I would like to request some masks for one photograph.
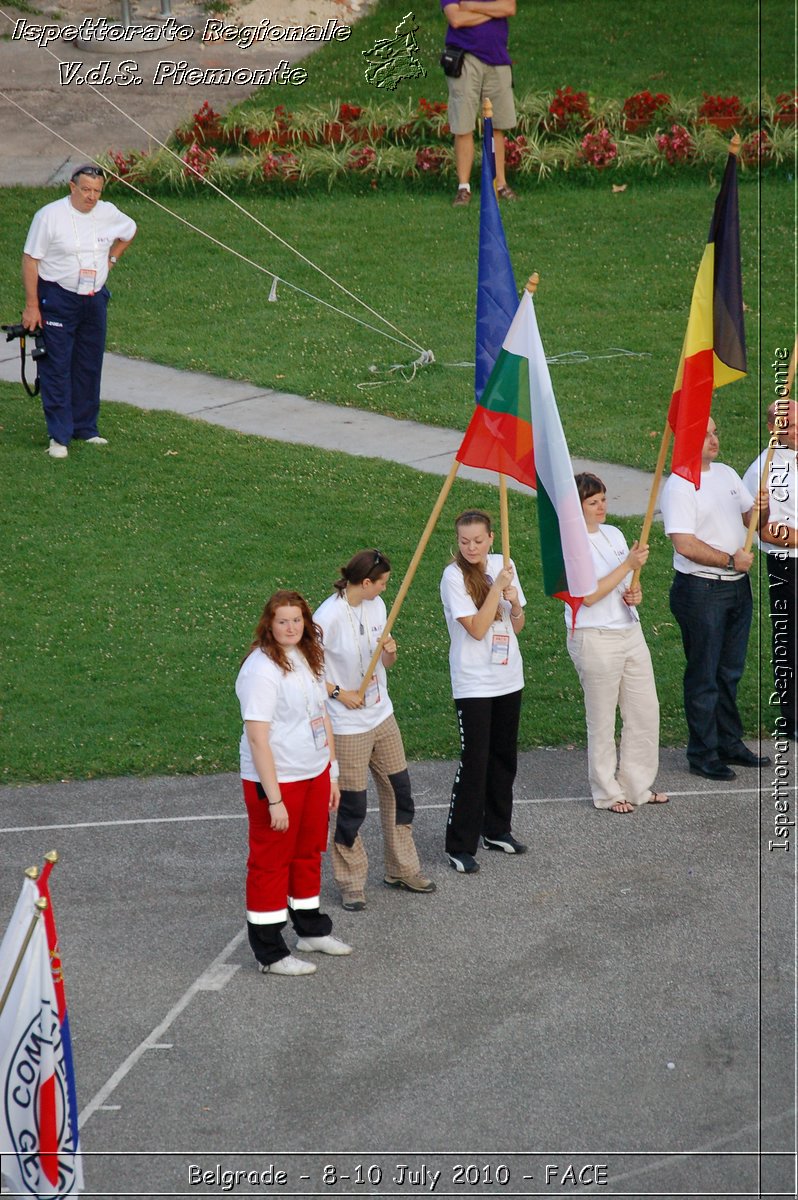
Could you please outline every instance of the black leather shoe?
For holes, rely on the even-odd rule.
[[[732,753],[727,753],[719,752],[719,758],[722,763],[731,764],[752,768],[767,766],[772,760],[767,756],[758,756],[751,751],[745,746]]]
[[[690,773],[712,780],[721,781],[729,781],[736,778],[736,773],[728,766],[719,760],[711,760],[703,764],[697,763],[691,763],[689,766]]]

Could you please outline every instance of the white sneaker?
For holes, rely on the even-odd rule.
[[[331,934],[319,937],[298,938],[296,949],[302,952],[318,952],[337,956],[348,955],[352,953],[352,947]]]
[[[290,954],[271,964],[259,964],[260,973],[267,973],[296,976],[314,973],[317,967],[313,964],[303,961]]]
[[[68,457],[68,448],[54,439],[50,437],[47,452],[51,457],[61,459]]]
[[[84,440],[86,444],[97,445],[103,445],[103,446],[108,444],[108,440],[98,435]]]

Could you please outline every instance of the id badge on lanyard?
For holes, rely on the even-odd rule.
[[[507,665],[509,661],[509,656],[510,636],[505,632],[493,631],[491,641],[491,665]]]
[[[326,747],[328,743],[324,717],[323,715],[318,715],[310,718],[310,722],[314,745],[315,750],[320,750]]]
[[[365,691],[364,702],[364,707],[372,707],[380,703],[380,692],[378,679],[376,674],[372,676]]]
[[[82,295],[95,295],[96,270],[87,268],[80,268],[79,273],[77,294]]]

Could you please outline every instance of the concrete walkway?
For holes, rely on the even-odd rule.
[[[104,360],[103,401],[120,402],[147,409],[168,411],[242,432],[359,456],[384,459],[425,472],[446,476],[463,435],[459,431],[394,419],[362,410],[311,401],[299,396],[203,374],[187,372],[109,353]],[[639,515],[646,511],[652,476],[644,472],[611,464],[574,459],[574,471],[592,470],[607,483],[610,510],[616,515]],[[0,343],[0,379],[19,381],[19,343]],[[459,477],[496,485],[495,474],[462,466]],[[508,479],[509,487],[532,495],[531,490]],[[29,361],[28,377],[34,376]]]

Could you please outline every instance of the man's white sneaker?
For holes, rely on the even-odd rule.
[[[296,947],[299,952],[319,952],[330,955],[348,955],[352,953],[352,947],[331,934],[321,937],[315,937],[299,938]]]
[[[315,972],[317,968],[314,964],[303,961],[290,954],[271,964],[259,964],[260,973],[267,973],[290,976],[308,975]]]
[[[85,439],[86,444],[95,445],[103,445],[103,446],[108,444],[108,440],[98,435]]]
[[[47,452],[52,458],[62,459],[68,457],[68,447],[51,438],[50,437]]]

